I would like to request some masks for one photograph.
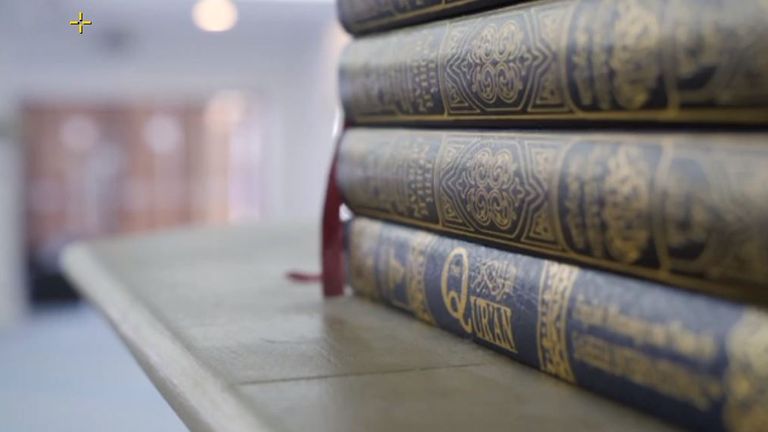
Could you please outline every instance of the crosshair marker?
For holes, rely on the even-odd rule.
[[[81,10],[78,15],[78,19],[76,22],[75,20],[69,21],[69,25],[74,25],[78,26],[79,34],[83,34],[83,32],[84,26],[88,25],[92,25],[92,21],[90,20],[84,20],[84,14]]]

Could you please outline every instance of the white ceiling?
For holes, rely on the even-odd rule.
[[[263,196],[275,203],[270,215],[280,220],[316,214],[320,208],[321,193],[332,146],[331,133],[337,107],[336,64],[340,49],[346,39],[337,23],[334,3],[330,0],[236,1],[240,11],[240,20],[234,30],[218,34],[202,32],[195,27],[191,18],[192,0],[0,0],[0,99],[0,139],[4,128],[13,137],[17,109],[24,100],[39,99],[68,102],[136,99],[142,101],[205,100],[218,90],[236,89],[250,95],[268,112],[269,145],[264,151],[266,185]],[[80,9],[94,22],[81,37],[68,23]]]
[[[259,86],[265,73],[270,76],[290,66],[292,57],[306,57],[318,48],[318,38],[331,31],[336,19],[333,0],[237,0],[239,20],[235,29],[225,33],[205,33],[195,27],[190,16],[194,0],[16,0],[0,3],[0,16],[5,17],[0,34],[0,112],[4,100],[34,97],[41,94],[68,97],[72,95],[123,95],[141,91],[154,94],[159,92],[189,94],[209,92],[211,88],[238,86]],[[67,21],[76,18],[79,9],[94,23],[81,36]]]

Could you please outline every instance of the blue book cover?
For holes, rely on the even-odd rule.
[[[768,8],[763,0],[552,0],[520,3],[480,13],[446,19],[356,39],[346,49],[340,61],[340,94],[347,121],[357,125],[434,125],[493,126],[589,123],[674,123],[765,124],[768,117]],[[395,24],[391,18],[414,19],[431,8],[450,14],[461,8],[478,10],[499,5],[495,0],[452,1],[449,8],[428,0],[409,14],[395,12],[393,2],[407,7],[408,0],[344,0],[339,3],[342,22],[349,24]],[[364,13],[353,13],[352,3],[364,8]]]
[[[339,150],[337,183],[353,213],[463,238],[500,248],[612,271],[738,300],[768,303],[768,140],[766,132],[662,132],[499,130],[439,130],[379,128],[351,128],[345,131]]]
[[[398,308],[421,320],[462,336],[556,377],[690,429],[720,431],[768,431],[768,313],[761,309],[678,289],[656,283],[501,250],[357,216],[347,227],[348,281],[356,293]]]

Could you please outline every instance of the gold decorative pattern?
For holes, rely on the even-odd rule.
[[[637,385],[654,391],[661,395],[690,405],[702,412],[710,411],[723,397],[723,389],[718,376],[705,373],[682,363],[650,355],[646,352],[593,335],[575,332],[572,336],[574,361],[582,363],[608,374],[622,378]]]
[[[619,17],[613,24],[614,43],[615,47],[611,54],[609,64],[615,75],[612,80],[613,93],[619,106],[629,110],[635,110],[644,107],[652,97],[652,92],[661,74],[661,65],[659,59],[655,58],[656,48],[660,43],[661,34],[657,11],[658,2],[649,0],[625,0],[618,3]]]
[[[581,292],[576,295],[571,307],[569,336],[574,363],[623,379],[672,399],[688,405],[703,413],[707,413],[717,409],[726,393],[717,367],[722,360],[723,343],[722,335],[681,320],[677,314],[658,314],[655,307],[651,317],[646,315],[641,301],[622,306],[599,295],[591,296]],[[591,281],[586,283],[593,288],[598,282]],[[680,302],[678,307],[687,307],[688,303]]]
[[[508,260],[504,260],[500,259],[496,260],[491,259],[479,263],[479,270],[477,275],[472,284],[472,291],[475,295],[479,295],[492,300],[498,303],[503,303],[508,301],[508,297],[512,295],[514,285],[517,275],[517,268]]]
[[[457,25],[449,27],[442,50],[446,54],[444,80],[448,98],[447,109],[451,112],[480,112],[502,106],[520,107],[525,98],[528,88],[523,85],[531,76],[534,60],[533,54],[530,48],[529,33],[526,28],[527,24],[523,16],[515,16],[508,19],[490,21],[482,28],[474,28],[470,25]]]
[[[630,341],[633,346],[645,349],[649,347],[666,352],[674,353],[678,357],[695,364],[713,365],[718,359],[718,337],[710,331],[703,331],[691,328],[681,321],[675,316],[670,319],[648,318],[635,313],[631,307],[624,310],[615,304],[608,303],[599,298],[591,298],[582,294],[577,294],[573,305],[570,322],[583,327],[592,331],[598,330],[602,333],[611,335],[625,341]]]
[[[364,182],[352,182],[345,191],[346,198],[351,202],[356,202],[366,207],[420,219],[436,220],[435,195],[433,190],[434,160],[433,152],[434,140],[403,140],[396,143],[400,153],[391,152],[389,139],[370,141],[369,146],[353,148],[344,152],[341,163],[345,168],[342,176],[369,179]],[[368,173],[378,173],[376,177],[368,177]]]
[[[425,285],[427,258],[427,253],[435,237],[426,233],[417,233],[411,241],[411,245],[407,267],[406,295],[408,302],[408,308],[412,314],[423,321],[432,324],[436,324],[429,308],[426,294]]]
[[[519,163],[508,149],[504,149],[494,152],[488,148],[481,148],[467,160],[468,169],[461,178],[461,192],[467,199],[466,204],[468,213],[472,215],[475,222],[483,226],[493,226],[503,230],[508,229],[519,217],[515,210],[516,204],[522,197],[523,192],[519,180],[513,176]]]
[[[490,123],[495,122],[590,119],[608,121],[646,121],[681,122],[702,121],[763,123],[768,121],[768,14],[764,0],[741,0],[737,8],[727,1],[703,2],[692,0],[560,0],[523,4],[353,41],[342,60],[341,75],[342,98],[348,119],[360,124],[419,122],[439,123],[460,121]]]
[[[763,311],[750,310],[746,312],[731,332],[727,342],[728,367],[725,375],[726,398],[723,410],[723,417],[727,430],[734,432],[751,432],[768,430],[768,388],[765,384],[768,380],[768,315]]]
[[[462,230],[486,233],[518,239],[522,242],[538,245],[554,246],[554,227],[548,213],[549,208],[546,197],[550,187],[545,176],[550,173],[555,162],[555,151],[549,143],[514,139],[507,137],[453,134],[446,136],[440,149],[433,178],[437,211],[443,224]]]
[[[350,228],[350,236],[358,240],[350,243],[350,248],[347,255],[349,262],[349,284],[354,287],[355,291],[362,296],[375,300],[380,298],[380,294],[377,287],[376,274],[376,260],[377,246],[380,233],[381,225],[368,226],[357,223],[357,221],[352,221]]]
[[[537,323],[537,345],[539,353],[539,369],[569,382],[575,383],[575,377],[572,371],[568,357],[567,334],[567,313],[574,282],[579,272],[578,268],[565,264],[547,261],[544,266],[539,286],[538,318]]]
[[[759,146],[714,148],[706,145],[698,150],[687,147],[666,154],[659,177],[666,186],[659,218],[663,232],[655,240],[659,246],[661,262],[667,267],[690,273],[704,273],[707,278],[764,284],[768,279],[768,233],[764,230],[768,219],[768,187],[768,164],[762,148],[763,141]]]
[[[597,271],[521,254],[510,253],[359,216],[354,223],[349,240],[350,250],[378,257],[362,283],[377,279],[382,284],[393,282],[393,292],[380,298],[423,319],[424,307],[431,323],[492,348],[568,382],[583,385],[599,393],[624,400],[691,429],[712,428],[737,432],[768,431],[768,311],[756,307],[688,294],[674,288],[627,278],[617,286],[618,278]],[[676,407],[673,411],[656,408],[671,403]],[[422,282],[405,286],[402,282],[416,279]],[[650,397],[659,401],[651,406],[645,403]],[[368,291],[366,286],[352,285],[357,290]]]
[[[763,145],[768,135],[760,133],[728,134],[619,134],[504,132],[453,132],[350,129],[342,141],[339,168],[339,183],[350,207],[358,214],[391,220],[493,243],[498,246],[568,259],[696,289],[742,299],[768,300],[768,237],[764,228],[768,223],[768,152]]]
[[[368,236],[351,243],[350,254],[361,253],[359,243],[365,242],[379,252],[374,258],[356,258],[364,263],[359,271],[355,269],[353,256],[352,285],[362,282],[362,286],[356,290],[367,296],[371,279],[378,283],[378,291],[380,297],[394,306],[410,313],[423,321],[431,324],[435,323],[430,310],[425,289],[426,268],[429,249],[436,237],[423,232],[406,237],[407,233],[396,232],[381,236],[374,241],[370,232]],[[358,224],[366,225],[356,219],[353,223],[352,238],[362,235],[355,228]],[[366,279],[355,276],[356,272],[364,274]],[[369,251],[361,251],[364,256],[370,255]],[[381,224],[375,224],[377,230],[381,230]]]
[[[576,7],[580,10],[573,18],[575,32],[570,34],[577,43],[573,50],[568,53],[574,68],[574,80],[579,88],[573,99],[577,106],[586,108],[593,107],[604,111],[618,110],[637,111],[654,104],[654,93],[659,87],[659,82],[662,78],[662,68],[660,54],[662,50],[662,30],[660,20],[663,0],[601,0],[603,1],[582,2]],[[586,11],[584,3],[590,3],[592,9]]]
[[[602,197],[604,201],[599,219],[605,224],[606,248],[610,256],[620,262],[632,263],[637,261],[644,253],[649,242],[651,225],[649,216],[650,202],[650,179],[652,175],[639,149],[627,146],[621,146],[616,152],[605,160],[607,170],[604,182]]]

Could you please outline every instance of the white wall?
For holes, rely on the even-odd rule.
[[[0,140],[6,137],[0,147],[0,281],[0,323],[18,309],[18,263],[20,258],[19,240],[22,231],[19,176],[21,150],[9,140],[19,129],[13,122],[20,103],[27,100],[64,101],[205,101],[219,90],[236,90],[255,96],[267,127],[267,143],[264,149],[264,170],[256,180],[265,183],[263,217],[266,221],[319,220],[325,179],[333,145],[331,138],[334,116],[337,107],[336,62],[346,37],[337,25],[333,0],[235,0],[240,10],[240,21],[232,31],[220,34],[203,33],[194,26],[190,17],[191,0],[26,0],[0,3],[0,13],[4,22],[0,29]],[[82,36],[66,24],[81,9],[94,24]]]
[[[10,13],[16,17],[4,36],[13,38],[11,79],[0,85],[0,100],[4,92],[12,94],[12,99],[109,100],[121,99],[198,100],[207,98],[217,90],[236,89],[256,96],[267,111],[268,142],[263,156],[266,163],[261,178],[266,183],[264,217],[272,220],[319,219],[324,180],[332,148],[331,135],[336,104],[336,61],[346,37],[336,23],[334,4],[331,0],[257,1],[236,1],[240,9],[240,21],[233,31],[220,34],[204,33],[195,28],[190,18],[191,1],[170,0],[162,2],[138,0],[131,2],[115,1],[31,0],[13,3]],[[82,9],[94,23],[82,36],[60,21],[62,17]]]
[[[7,327],[22,315],[25,309],[26,295],[23,289],[22,278],[23,260],[21,252],[22,232],[22,208],[20,204],[21,196],[21,147],[8,139],[4,139],[0,136],[0,192],[0,329]]]
[[[10,79],[13,60],[11,50],[12,40],[0,31],[0,330],[10,326],[23,314],[26,304],[26,294],[22,283],[23,265],[22,249],[23,223],[21,200],[22,150],[14,138],[16,132],[14,124],[14,104],[11,95],[12,84]],[[0,16],[4,16],[5,9],[0,5]]]

